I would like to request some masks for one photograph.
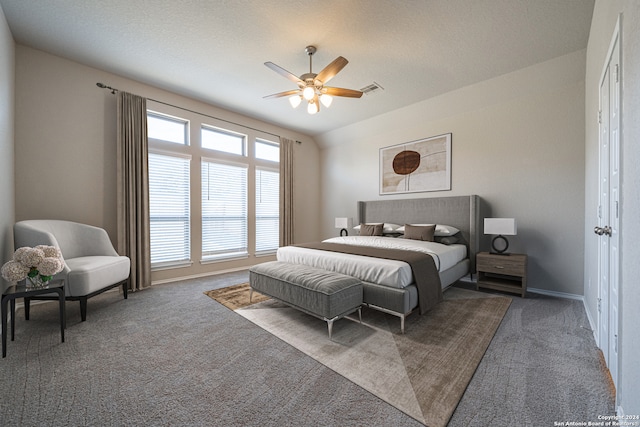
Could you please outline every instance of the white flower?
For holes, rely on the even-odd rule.
[[[3,278],[8,281],[13,282],[22,280],[27,277],[28,272],[29,274],[30,268],[26,267],[21,263],[17,261],[13,260],[14,261],[9,261],[2,266],[1,273]]]
[[[63,270],[65,263],[61,252],[58,247],[44,245],[40,245],[33,248],[27,247],[18,248],[15,252],[12,260],[4,264],[1,270],[2,276],[6,281],[16,282],[25,279],[31,272],[31,276],[38,275],[44,280],[48,281],[54,275]]]
[[[60,249],[54,246],[40,245],[34,247],[43,251],[46,258],[56,258],[63,259],[62,253],[61,253]]]
[[[36,267],[40,275],[45,276],[52,276],[63,270],[64,264],[59,258],[55,257],[47,257]]]
[[[34,267],[40,264],[45,257],[44,253],[41,249],[33,248],[19,248],[14,255],[14,259],[22,264],[27,267]]]

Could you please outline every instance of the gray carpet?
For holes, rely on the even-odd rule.
[[[89,300],[87,322],[80,322],[79,303],[67,303],[66,343],[60,343],[56,306],[50,303],[32,306],[31,321],[24,320],[20,309],[16,329],[16,341],[8,343],[7,358],[0,361],[0,426],[72,425],[121,426],[161,426],[165,425],[234,426],[298,425],[303,426],[416,426],[421,424],[203,294],[207,290],[248,281],[246,271],[154,287],[131,295],[127,301],[112,291]],[[613,414],[613,398],[600,363],[591,332],[581,327],[588,325],[581,303],[538,296],[525,299],[514,298],[506,316],[450,422],[449,426],[470,426],[553,425],[553,421],[595,420],[598,414]]]

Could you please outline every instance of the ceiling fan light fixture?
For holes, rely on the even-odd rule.
[[[315,91],[314,87],[310,86],[306,86],[303,91],[302,94],[303,98],[307,100],[312,100],[315,95]]]
[[[320,100],[324,106],[328,108],[331,104],[333,100],[333,97],[329,95],[325,94],[323,94],[320,96]]]
[[[288,97],[289,101],[294,109],[304,101],[308,102],[307,109],[308,114],[317,114],[320,110],[320,102],[326,107],[331,106],[334,96],[342,97],[359,98],[363,95],[362,91],[342,88],[325,86],[329,81],[349,63],[345,58],[340,56],[326,66],[317,74],[312,72],[312,57],[316,50],[315,46],[308,46],[305,50],[309,58],[309,72],[303,74],[299,77],[271,62],[265,62],[264,65],[294,83],[299,87],[295,90],[290,90],[263,97],[266,98],[273,98]]]
[[[301,104],[302,100],[301,96],[299,95],[294,95],[288,98],[291,105],[294,109],[298,107]]]

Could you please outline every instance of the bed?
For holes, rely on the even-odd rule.
[[[295,245],[279,248],[277,255],[277,260],[295,264],[303,264],[356,277],[362,281],[364,286],[363,303],[370,307],[400,317],[403,332],[406,316],[423,303],[426,293],[419,294],[412,268],[402,261],[365,256],[318,249],[316,247],[376,245],[397,247],[403,251],[408,250],[404,243],[414,244],[411,240],[400,238],[395,233],[367,240],[361,236],[338,237],[325,240],[321,245]],[[475,272],[475,258],[481,243],[480,217],[484,215],[484,204],[478,195],[411,199],[393,199],[358,202],[358,212],[357,223],[416,224],[433,224],[448,225],[460,231],[455,234],[457,242],[449,245],[427,242],[431,248],[426,251],[435,251],[433,258],[437,271],[437,278],[430,277],[432,282],[440,281],[440,289],[444,290],[461,278]],[[379,243],[369,243],[376,239]],[[438,301],[431,301],[432,306]],[[429,298],[435,298],[432,293]]]

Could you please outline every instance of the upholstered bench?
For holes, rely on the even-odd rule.
[[[303,265],[274,261],[257,265],[250,268],[250,299],[254,290],[278,300],[304,312],[320,318],[327,322],[329,337],[331,340],[333,322],[357,310],[361,321],[361,307],[363,300],[363,286],[360,280],[350,276]]]

